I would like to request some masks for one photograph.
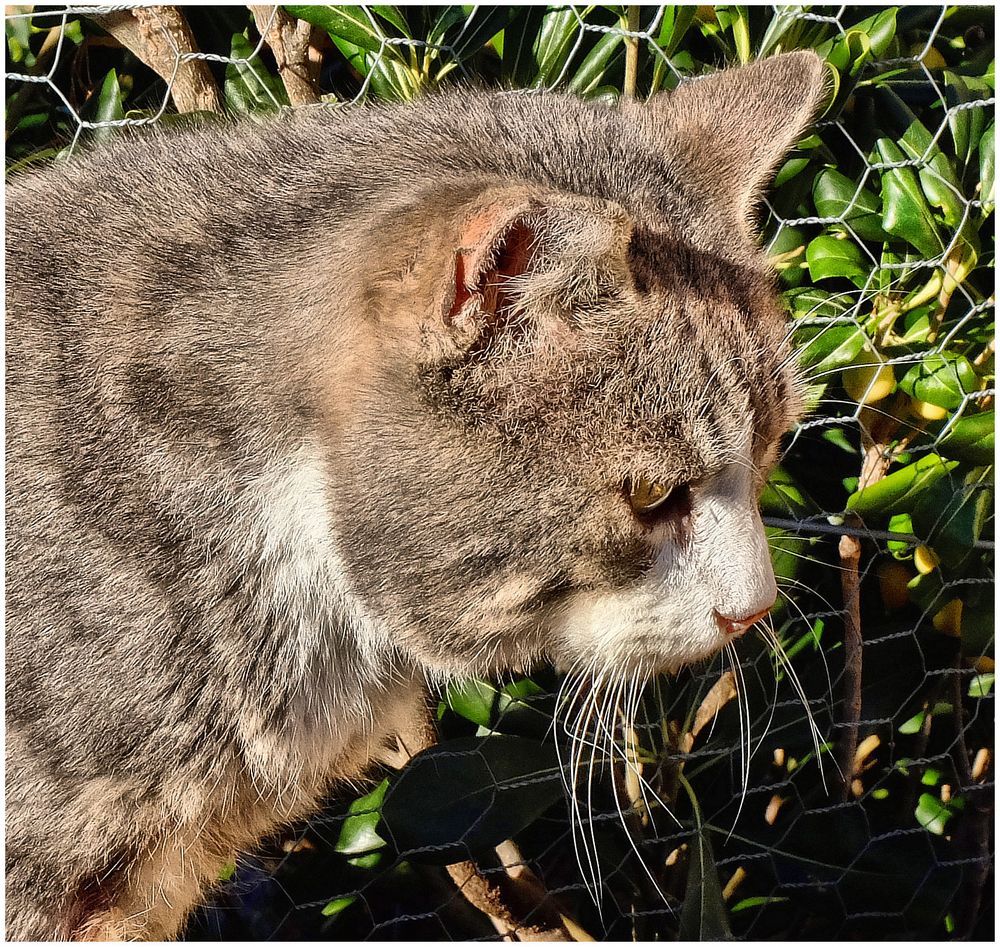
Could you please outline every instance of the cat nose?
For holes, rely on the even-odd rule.
[[[741,618],[732,618],[724,616],[716,610],[714,612],[716,621],[720,629],[725,635],[734,637],[742,635],[755,623],[767,615],[773,604],[750,616]]]

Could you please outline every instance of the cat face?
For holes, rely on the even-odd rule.
[[[487,184],[426,228],[423,253],[382,297],[372,379],[359,384],[337,443],[339,540],[353,591],[388,631],[391,641],[432,671],[469,673],[523,667],[544,656],[559,664],[651,672],[675,669],[714,653],[772,605],[777,591],[756,502],[781,438],[799,409],[786,332],[770,277],[745,223],[757,187],[812,114],[822,90],[821,67],[813,56],[796,54],[700,81],[651,106],[625,108],[636,142],[656,161],[666,140],[674,150],[674,181],[681,179],[686,154],[734,96],[754,115],[748,88],[764,98],[754,125],[716,143],[712,153],[727,179],[708,183],[683,214],[674,194],[659,203],[640,188],[553,189],[547,182]],[[703,155],[685,180],[706,182]]]

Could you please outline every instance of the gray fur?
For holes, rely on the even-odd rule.
[[[648,572],[666,538],[637,524],[621,494],[627,476],[694,485],[710,483],[751,437],[756,486],[796,408],[782,325],[768,270],[745,222],[757,192],[814,113],[822,93],[822,64],[801,52],[686,85],[674,95],[613,108],[558,94],[451,92],[409,104],[342,112],[308,111],[267,124],[138,136],[9,184],[7,207],[7,930],[10,939],[172,937],[225,861],[290,819],[309,813],[333,779],[354,778],[422,702],[420,680],[578,658],[554,625],[578,596],[625,592]],[[683,630],[665,629],[640,660],[667,667]],[[505,253],[516,271],[499,284]]]

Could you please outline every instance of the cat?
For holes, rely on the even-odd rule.
[[[777,594],[756,499],[800,402],[784,317],[752,221],[760,192],[824,101],[826,68],[813,53],[796,51],[685,83],[648,101],[588,102],[568,94],[451,90],[406,103],[343,111],[311,110],[259,124],[137,135],[9,183],[7,202],[7,836],[7,937],[14,939],[162,939],[176,936],[225,863],[292,819],[309,814],[336,780],[356,778],[423,708],[427,682],[527,668],[540,660],[617,672],[668,672],[714,653],[765,613]]]

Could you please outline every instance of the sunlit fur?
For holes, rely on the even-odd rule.
[[[292,819],[314,812],[333,781],[357,779],[426,701],[425,681],[524,669],[546,659],[568,669],[575,776],[602,753],[619,757],[615,714],[631,715],[644,679],[719,651],[731,626],[767,607],[776,593],[755,500],[801,400],[783,313],[752,223],[754,206],[777,165],[818,111],[826,72],[817,55],[798,51],[697,80],[645,103],[586,101],[572,95],[455,90],[413,102],[123,137],[92,153],[10,181],[7,191],[7,796],[7,935],[14,940],[172,938],[223,865]],[[673,516],[637,518],[624,489],[638,478],[686,490],[691,500]]]

